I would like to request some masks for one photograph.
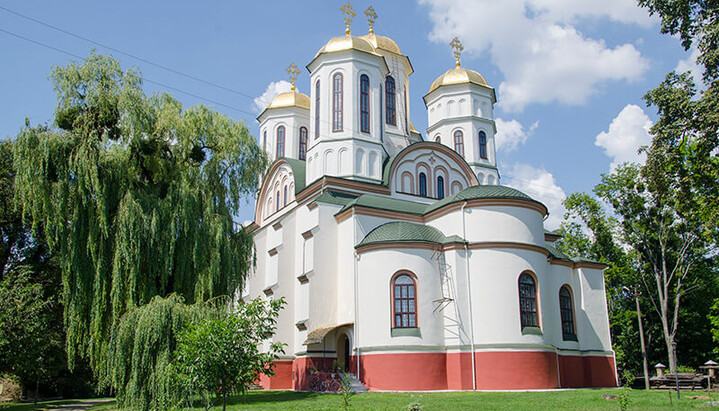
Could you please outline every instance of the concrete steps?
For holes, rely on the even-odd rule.
[[[350,391],[354,392],[355,393],[364,393],[368,391],[367,389],[362,383],[354,374],[351,373],[347,375],[349,375],[351,379]]]

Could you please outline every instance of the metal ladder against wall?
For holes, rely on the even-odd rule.
[[[445,256],[443,251],[438,250],[433,253],[432,258],[437,260],[441,292],[441,298],[433,301],[435,307],[433,310],[434,313],[441,312],[449,305],[455,301],[454,294],[454,285],[450,274],[451,266],[446,263]]]

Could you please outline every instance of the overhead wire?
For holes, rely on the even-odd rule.
[[[75,33],[34,18],[20,13],[0,5],[0,9],[13,14],[17,16],[65,34],[101,47],[137,60],[153,66],[196,81],[208,85],[248,98],[254,100],[255,97],[237,90],[232,89],[203,79],[198,77],[149,60],[145,58],[126,52]]]
[[[253,100],[256,98],[246,93],[217,84],[146,59],[123,51],[42,21],[12,10],[0,5],[0,9],[25,19],[68,35],[126,56],[156,67],[198,82],[224,90]],[[254,117],[255,113],[186,91],[164,83],[153,80],[143,75],[143,81],[167,89],[222,107]],[[0,28],[0,32],[69,56],[82,60],[84,57],[52,45],[35,40],[13,32]],[[511,180],[523,181],[531,185],[548,189],[553,189],[560,186],[551,187],[536,183],[530,180],[514,177],[510,177]],[[290,126],[298,133],[302,125]],[[544,194],[560,199],[560,197],[551,193]],[[377,21],[385,32],[385,29],[379,19]],[[330,124],[328,120],[319,120],[323,123]],[[358,131],[350,128],[350,132]],[[309,131],[308,133],[308,139],[310,139]],[[310,148],[309,141],[307,149]],[[259,141],[261,136],[257,136]]]

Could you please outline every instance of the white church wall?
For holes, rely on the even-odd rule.
[[[438,189],[437,177],[442,176],[444,180],[444,197],[451,195],[451,186],[456,182],[460,184],[463,189],[469,187],[470,183],[465,173],[461,170],[456,161],[443,153],[429,149],[420,149],[409,152],[398,159],[398,163],[394,168],[390,183],[393,194],[406,194],[419,195],[419,174],[424,173],[427,179],[427,197],[438,199]],[[411,201],[417,201],[416,197]]]
[[[534,210],[517,206],[467,206],[464,210],[464,214],[466,229],[466,240],[470,242],[487,242],[498,241],[517,242],[544,246],[544,234],[541,214]],[[460,209],[428,221],[427,224],[438,229],[448,236],[453,235],[463,236],[462,210]]]
[[[336,245],[336,250],[332,251],[337,257],[336,273],[338,286],[336,291],[337,297],[337,323],[354,322],[355,318],[354,295],[355,286],[354,281],[354,247],[356,243],[355,237],[354,221],[353,217],[343,221],[337,225],[338,241]]]
[[[581,320],[581,303],[582,293],[581,286],[576,271],[570,267],[563,265],[552,265],[547,262],[547,270],[548,274],[546,277],[549,288],[550,295],[547,301],[548,306],[545,310],[553,315],[545,317],[552,322],[547,322],[547,329],[553,331],[549,333],[545,333],[545,338],[548,343],[565,350],[576,350],[580,347],[577,342],[569,340],[564,341],[562,330],[561,313],[559,299],[559,294],[561,287],[565,285],[569,286],[572,297],[575,331],[579,337],[580,329],[585,328]]]
[[[436,263],[432,258],[433,251],[422,249],[414,250],[410,249],[369,251],[361,254],[359,262],[359,301],[360,313],[359,346],[371,349],[388,349],[405,346],[436,348],[444,344],[443,318],[441,314],[434,314],[432,302],[441,296]],[[409,271],[417,277],[417,319],[421,336],[392,336],[391,278],[399,271]]]
[[[449,295],[454,301],[446,305],[440,313],[444,318],[444,343],[449,352],[466,351],[471,343],[471,327],[469,311],[469,304],[467,303],[468,293],[470,289],[467,280],[466,258],[467,252],[464,248],[444,251],[445,260],[447,267],[447,274],[451,278],[450,282]],[[483,287],[483,284],[474,284],[475,287],[479,286]]]
[[[581,348],[584,350],[611,350],[611,344],[605,286],[603,273],[601,269],[580,268],[576,269],[581,284],[582,298],[581,302],[582,306],[582,312],[581,323],[583,326],[578,335]]]
[[[554,314],[547,310],[550,305],[549,299],[553,294],[546,270],[546,256],[539,252],[519,249],[500,248],[490,249],[470,250],[470,262],[472,306],[473,311],[475,344],[481,345],[477,348],[497,349],[499,344],[545,344],[545,335],[522,335],[519,305],[518,278],[524,271],[531,271],[537,278],[540,327],[544,333],[551,332],[546,325]]]
[[[260,126],[260,147],[264,146],[270,160],[273,161],[277,159],[277,131],[280,126],[285,127],[285,136],[284,157],[299,158],[299,134],[301,126],[307,128],[309,137],[309,110],[298,107],[282,107],[268,110],[263,114]],[[265,131],[267,134],[266,143],[264,139]]]
[[[364,53],[351,51],[346,51],[321,55],[310,64],[312,91],[312,106],[310,113],[313,119],[315,114],[316,81],[320,82],[320,138],[315,138],[315,125],[313,120],[310,135],[313,136],[308,155],[319,153],[322,158],[320,171],[311,170],[307,175],[308,184],[323,173],[351,178],[380,179],[381,157],[371,170],[368,163],[372,154],[384,156],[381,140],[383,125],[381,119],[381,86],[387,73],[387,68],[382,58]],[[333,75],[341,73],[343,79],[342,120],[342,131],[333,131],[332,91]],[[360,79],[361,75],[368,75],[370,84],[369,101],[369,132],[362,131],[360,121]],[[345,164],[344,158],[340,155],[341,164],[335,164],[337,156],[326,164],[328,154],[336,156],[343,148],[347,150],[346,157],[352,163]],[[364,149],[364,157],[359,164],[358,159],[357,147]],[[317,167],[316,160],[313,156],[313,168]],[[361,174],[355,170],[364,170]],[[363,141],[372,145],[362,144]]]
[[[337,289],[338,285],[337,278],[337,246],[338,242],[337,227],[335,222],[334,215],[339,210],[339,206],[323,203],[318,203],[318,218],[319,228],[313,236],[314,267],[312,276],[309,280],[309,317],[308,328],[312,330],[317,328],[336,324]]]

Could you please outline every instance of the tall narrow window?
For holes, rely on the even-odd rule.
[[[520,306],[521,324],[522,328],[527,327],[538,327],[538,319],[536,295],[536,286],[534,278],[530,275],[525,273],[519,277],[519,294]]]
[[[419,195],[422,196],[427,196],[427,184],[426,177],[425,173],[420,173],[419,176]]]
[[[369,82],[369,77],[364,74],[360,76],[360,119],[361,131],[368,133],[370,132],[370,111]]]
[[[315,88],[315,138],[319,138],[320,132],[320,82],[321,81],[317,80]]]
[[[333,77],[333,131],[343,131],[343,77],[341,73],[336,73]]]
[[[280,192],[281,191],[277,190],[276,195],[276,207],[275,211],[279,211],[280,207]]]
[[[562,327],[563,339],[568,340],[576,340],[576,334],[574,326],[573,304],[572,303],[571,293],[566,285],[560,289],[559,295],[561,320],[562,322]]]
[[[440,135],[436,135],[435,138],[435,142],[440,143],[441,143],[441,139]]]
[[[301,127],[299,133],[299,157],[297,157],[301,160],[306,160],[307,142],[307,135],[308,133],[306,128],[305,127]]]
[[[437,179],[437,198],[439,199],[443,199],[445,195],[444,192],[444,179],[442,176],[438,176]]]
[[[484,131],[480,131],[479,134],[479,147],[480,157],[484,159],[487,159],[487,142],[486,135]]]
[[[263,150],[267,151],[267,132],[266,129],[263,133]]]
[[[464,149],[463,138],[463,134],[461,130],[457,130],[454,134],[454,148],[457,153],[461,156],[464,157]]]
[[[395,81],[391,76],[387,76],[385,83],[385,88],[386,122],[387,124],[396,125],[396,110]]]
[[[393,286],[394,328],[413,328],[417,327],[416,320],[416,293],[414,280],[409,275],[403,274],[395,278]]]
[[[288,199],[288,186],[285,186],[284,189],[284,196],[283,207],[287,205]]]
[[[277,130],[276,154],[276,158],[280,158],[285,156],[285,127],[283,126],[279,126]]]

